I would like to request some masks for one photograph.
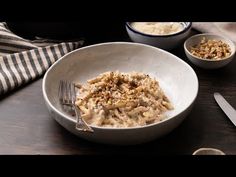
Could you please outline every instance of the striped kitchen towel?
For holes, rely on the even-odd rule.
[[[67,53],[76,49],[83,45],[83,39],[75,42],[66,42],[50,40],[42,39],[37,39],[31,41],[23,38],[16,35],[8,28],[6,23],[0,23],[0,96],[18,87],[30,82],[44,74],[45,72],[54,62]]]

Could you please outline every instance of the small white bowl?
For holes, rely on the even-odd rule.
[[[233,42],[225,37],[218,35],[210,33],[203,33],[205,34],[201,34],[195,35],[191,37],[185,41],[184,46],[185,53],[189,60],[194,64],[199,67],[206,69],[217,69],[225,66],[230,63],[233,59],[235,55],[235,46]],[[200,42],[203,38],[204,36],[206,39],[207,40],[212,39],[221,40],[229,45],[231,49],[231,55],[225,58],[220,60],[204,59],[201,58],[193,55],[193,54],[190,53],[190,47],[191,47],[200,43]]]
[[[201,148],[197,150],[191,155],[225,155],[225,153],[218,149],[212,148]]]
[[[130,38],[133,42],[141,43],[150,45],[166,50],[170,50],[176,47],[182,43],[188,35],[189,35],[192,24],[191,22],[180,22],[183,27],[184,28],[180,31],[179,32],[167,35],[153,35],[140,32],[133,28],[131,24],[133,22],[126,22],[126,29],[128,34]]]
[[[193,106],[198,93],[198,79],[195,72],[189,65],[179,58],[168,52],[148,45],[134,43],[120,42],[111,42],[84,47],[76,50],[64,56],[50,67],[46,73],[43,80],[43,95],[49,111],[52,117],[68,130],[78,136],[85,139],[96,142],[110,144],[118,144],[123,145],[138,144],[150,141],[169,133],[181,123],[189,113]],[[167,118],[160,122],[144,126],[125,128],[115,128],[92,126],[94,133],[86,133],[75,130],[76,119],[64,111],[59,104],[58,91],[58,87],[60,79],[71,81],[77,83],[84,83],[88,80],[106,71],[115,71],[117,70],[124,72],[130,72],[134,71],[146,73],[158,80],[161,87],[174,106],[174,110],[167,112]]]

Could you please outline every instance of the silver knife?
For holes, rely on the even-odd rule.
[[[215,94],[214,92],[214,97],[216,101],[221,108],[224,112],[229,118],[234,125],[236,126],[236,111],[224,98],[221,94],[216,92]]]

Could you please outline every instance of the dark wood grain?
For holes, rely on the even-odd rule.
[[[213,97],[214,92],[219,92],[228,100],[230,104],[236,108],[236,60],[224,68],[210,71],[201,69],[194,66],[188,61],[184,53],[182,45],[171,52],[178,56],[191,65],[196,72],[199,80],[199,93],[195,104],[191,112],[181,125],[168,135],[152,142],[140,145],[123,147],[98,144],[88,142],[79,138],[68,132],[53,120],[49,114],[44,103],[41,86],[42,82],[42,78],[9,94],[0,100],[0,154],[84,154],[155,154],[160,155],[187,154],[191,154],[197,149],[201,147],[210,147],[222,149],[226,154],[236,154],[236,128],[217,105]],[[126,35],[120,37],[120,41],[129,41]]]

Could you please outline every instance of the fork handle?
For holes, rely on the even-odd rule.
[[[79,108],[75,105],[73,105],[76,115],[77,120],[76,121],[76,129],[80,131],[89,132],[93,133],[94,131],[91,127],[87,125],[87,124],[82,118],[80,114],[80,112]]]

